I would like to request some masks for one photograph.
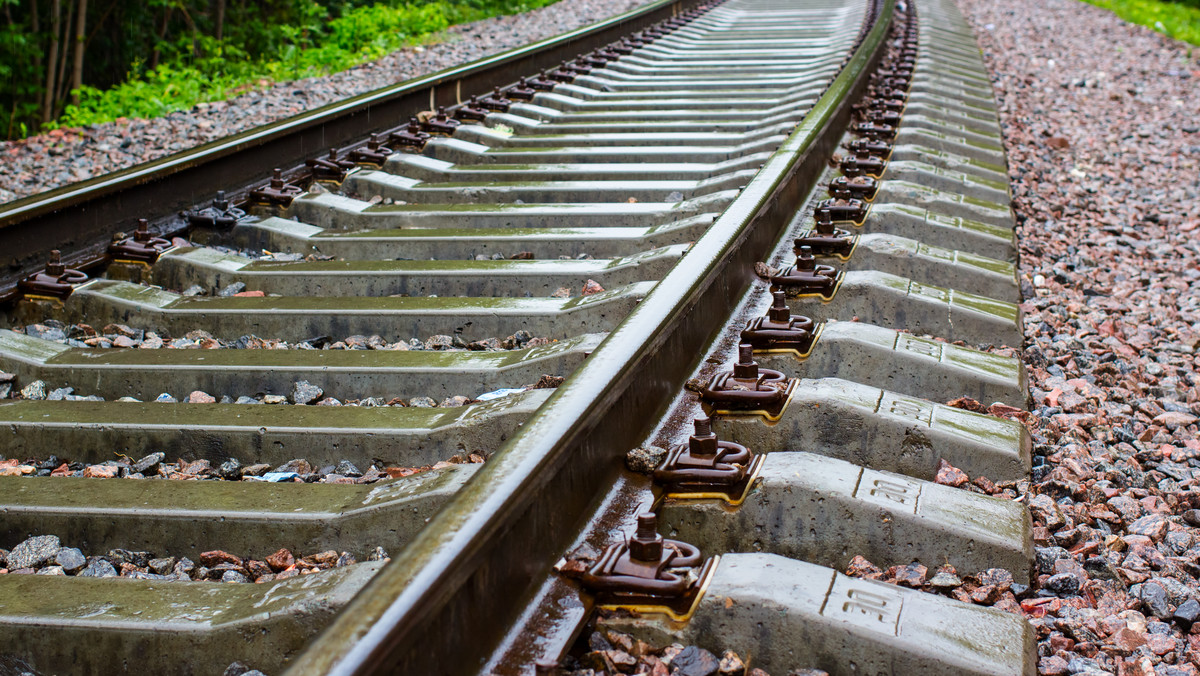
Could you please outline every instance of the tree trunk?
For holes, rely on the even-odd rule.
[[[50,121],[54,106],[54,94],[57,85],[56,76],[57,61],[59,46],[59,38],[61,27],[61,7],[60,0],[52,0],[51,7],[51,17],[52,21],[50,46],[47,52],[48,58],[46,73],[46,80],[41,115],[43,123]]]
[[[167,6],[164,12],[163,19],[156,43],[152,52],[150,64],[150,70],[154,70],[159,64],[161,53],[158,44],[165,40],[169,26],[169,22],[172,14],[173,6]]]
[[[225,18],[226,6],[226,0],[217,0],[216,7],[215,26],[214,37],[220,42],[223,38],[223,26]]]
[[[76,45],[72,81],[72,100],[77,106],[79,102],[78,90],[82,84],[84,54],[86,46],[86,21],[88,0],[79,0],[78,6],[75,39]]]

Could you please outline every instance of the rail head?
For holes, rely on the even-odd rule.
[[[624,453],[642,439],[693,370],[704,347],[721,327],[728,310],[752,282],[754,264],[777,240],[785,224],[817,182],[887,37],[895,0],[883,0],[869,31],[830,87],[754,179],[676,266],[546,403],[390,564],[386,566],[289,669],[289,676],[354,675],[385,673],[457,674],[478,672],[557,558],[582,527],[601,489],[619,473]],[[658,359],[661,354],[697,355],[687,359]]]

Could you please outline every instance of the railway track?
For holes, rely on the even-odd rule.
[[[568,38],[367,101],[380,110],[418,99],[455,104],[398,127],[360,116],[357,140],[294,168],[285,148],[311,139],[313,121],[286,125],[255,141],[284,170],[263,184],[269,164],[210,182],[237,152],[227,146],[126,179],[22,202],[0,214],[0,237],[29,244],[18,260],[67,241],[66,259],[26,278],[0,332],[0,371],[15,374],[16,401],[0,401],[5,426],[2,545],[11,571],[0,577],[0,664],[14,673],[219,673],[236,660],[274,674],[529,673],[564,655],[605,670],[609,657],[577,640],[595,630],[738,651],[772,674],[810,666],[836,673],[1034,673],[1034,633],[1018,615],[841,574],[858,554],[880,565],[949,564],[964,575],[1004,568],[1010,586],[1030,584],[1031,526],[1023,505],[935,483],[941,460],[997,482],[1021,481],[1030,471],[1029,437],[1019,423],[943,405],[962,396],[1024,408],[1028,394],[1020,361],[974,347],[1022,343],[1011,216],[998,127],[977,49],[952,3],[731,0],[698,6],[661,3]],[[69,219],[124,215],[135,204],[153,221],[103,247]],[[360,105],[313,117],[345,138]],[[176,204],[199,184],[207,201],[175,214]],[[498,62],[523,78],[492,91]],[[133,224],[116,217],[108,233]]]

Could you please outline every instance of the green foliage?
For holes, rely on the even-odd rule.
[[[43,67],[32,58],[34,36],[21,21],[0,26],[0,81],[8,91],[0,100],[0,138],[26,135],[30,130],[31,123],[39,109],[38,101],[42,93],[41,81],[44,76]],[[17,4],[18,0],[0,0],[0,10],[9,11],[11,7]]]
[[[154,117],[193,107],[196,103],[223,100],[245,91],[278,82],[338,72],[380,57],[402,47],[427,41],[451,25],[539,8],[556,0],[435,0],[408,5],[397,0],[342,0],[341,4],[314,0],[228,0],[222,39],[216,39],[211,0],[109,0],[110,11],[102,12],[117,30],[89,30],[93,36],[85,68],[84,86],[77,90],[78,104],[63,106],[61,114],[44,128],[83,126],[117,119]],[[49,39],[46,0],[42,0],[42,32],[32,33],[27,17],[0,29],[0,80],[18,84],[10,97],[0,92],[0,134],[12,138],[36,132],[45,74],[40,61],[29,56],[45,50]],[[0,0],[0,7],[27,8],[23,0]],[[105,8],[105,0],[92,0],[89,20],[96,7]],[[64,8],[73,0],[62,0]]]
[[[1167,2],[1156,0],[1084,0],[1090,4],[1112,11],[1118,16],[1127,21],[1145,26],[1173,38],[1195,45],[1200,45],[1200,0],[1181,0],[1177,2]]]

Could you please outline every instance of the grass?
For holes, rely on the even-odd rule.
[[[1178,40],[1194,45],[1200,45],[1200,0],[1184,0],[1177,2],[1167,2],[1156,0],[1083,0],[1088,3],[1111,11],[1124,20],[1141,25]]]
[[[309,30],[295,30],[266,58],[252,58],[235,45],[198,35],[199,49],[192,49],[191,35],[182,39],[177,55],[151,71],[135,67],[121,84],[102,90],[87,85],[78,90],[79,104],[67,106],[63,115],[43,128],[79,127],[127,118],[154,118],[176,111],[189,109],[199,103],[226,100],[251,89],[267,87],[275,83],[340,72],[383,56],[402,47],[428,43],[450,26],[500,15],[518,13],[546,6],[557,0],[444,0],[420,5],[370,5],[353,9],[332,20],[318,22]]]

